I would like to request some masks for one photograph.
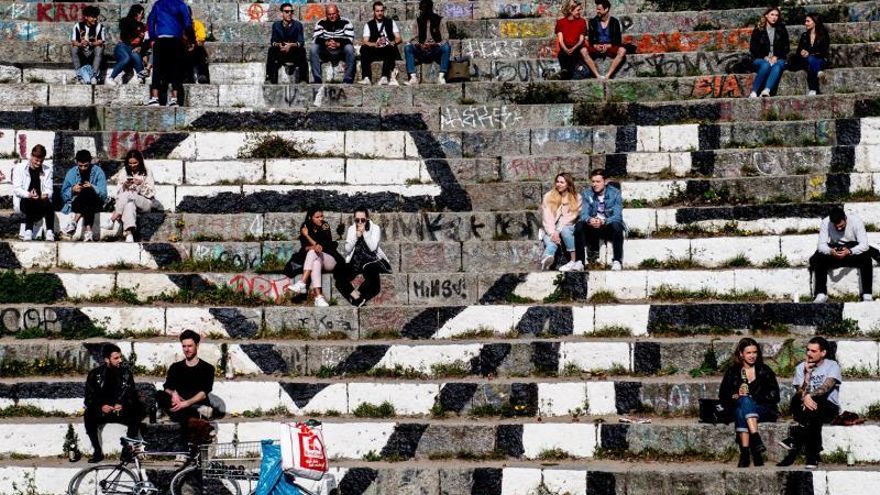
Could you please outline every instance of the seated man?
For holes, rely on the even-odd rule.
[[[613,248],[613,254],[612,271],[618,271],[622,269],[623,250],[623,241],[625,229],[622,213],[622,199],[620,189],[608,184],[604,169],[595,169],[590,173],[591,187],[582,191],[582,205],[580,217],[575,229],[576,253],[577,260],[586,265],[584,257],[584,245],[586,244],[589,262],[595,262],[598,254],[600,240],[611,240]]]
[[[621,64],[626,54],[626,49],[622,45],[622,32],[621,25],[618,19],[610,15],[610,0],[595,0],[597,15],[588,22],[588,45],[580,50],[589,69],[597,79],[610,79]],[[604,75],[600,75],[595,63],[594,58],[614,57],[608,72]]]
[[[93,454],[88,462],[93,463],[100,462],[104,457],[98,431],[99,426],[109,423],[119,423],[127,426],[127,436],[131,438],[139,438],[141,433],[141,423],[145,416],[144,409],[138,396],[132,373],[128,366],[124,366],[121,350],[117,345],[107,343],[102,348],[103,364],[94,369],[88,374],[85,386],[85,402],[84,423],[85,429],[93,448]]]
[[[325,9],[326,18],[316,24],[313,35],[313,44],[310,50],[310,60],[313,83],[322,84],[321,66],[323,62],[329,62],[335,66],[344,59],[346,67],[343,79],[343,83],[349,84],[353,83],[356,69],[354,48],[353,44],[354,36],[353,24],[348,20],[340,18],[338,7],[330,3]]]
[[[854,215],[847,216],[842,208],[836,207],[831,210],[830,215],[821,221],[817,250],[809,261],[809,268],[814,277],[815,297],[814,303],[823,303],[827,301],[827,274],[829,269],[841,267],[857,267],[860,271],[862,300],[867,301],[872,301],[872,259],[880,255],[877,250],[869,246],[866,229],[861,219]]]
[[[107,199],[107,185],[106,176],[100,166],[92,163],[91,153],[84,149],[78,151],[75,156],[76,165],[68,170],[61,188],[63,204],[62,213],[67,214],[74,213],[73,217],[64,230],[65,234],[72,237],[77,230],[79,220],[83,221],[82,239],[85,243],[93,241],[93,226],[95,217],[101,210]]]
[[[89,5],[83,9],[83,21],[74,24],[71,36],[71,51],[76,80],[84,84],[97,84],[101,66],[105,40],[103,25],[97,21],[101,11],[98,7]],[[87,81],[81,75],[81,69],[84,64],[91,64],[91,74]]]
[[[184,359],[174,363],[169,367],[163,389],[156,392],[156,400],[158,408],[167,414],[171,420],[181,424],[183,435],[192,441],[190,426],[191,420],[201,418],[210,419],[214,413],[207,396],[213,388],[214,376],[214,367],[197,357],[200,340],[199,334],[191,330],[185,330],[179,337]]]
[[[52,165],[45,162],[47,151],[43,145],[38,144],[33,147],[29,160],[16,165],[13,174],[13,201],[15,210],[25,215],[26,219],[23,232],[21,236],[21,241],[30,241],[34,239],[33,227],[36,221],[44,218],[45,234],[45,241],[55,241],[54,230],[55,213],[52,203],[54,171]]]
[[[297,70],[295,82],[308,81],[308,73],[304,43],[304,28],[302,23],[293,18],[293,6],[289,3],[283,3],[280,7],[282,19],[273,23],[269,49],[266,66],[266,80],[271,84],[278,84],[278,69],[283,66],[288,68],[288,75],[293,75]]]
[[[382,75],[378,85],[397,85],[395,63],[401,58],[397,46],[402,43],[398,25],[394,20],[385,17],[385,8],[383,3],[377,0],[373,4],[373,19],[365,24],[362,35],[363,41],[360,52],[362,73],[362,79],[359,83],[367,85],[371,84],[372,72],[372,61],[382,61]]]
[[[451,49],[446,31],[446,26],[439,15],[433,12],[433,0],[419,0],[419,14],[414,23],[413,30],[417,35],[404,48],[407,70],[409,78],[405,84],[410,85],[420,84],[415,72],[416,64],[439,62],[438,84],[446,84],[445,76],[449,68]]]

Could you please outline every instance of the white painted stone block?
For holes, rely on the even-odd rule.
[[[627,172],[630,174],[641,174],[645,175],[652,174],[656,174],[670,166],[670,158],[668,153],[652,153],[646,152],[644,153],[628,153],[627,158]]]
[[[567,365],[572,365],[582,370],[606,370],[618,366],[628,370],[632,368],[631,364],[630,345],[626,342],[569,342],[561,343],[560,349],[559,372],[564,371]]]
[[[183,176],[184,162],[180,160],[158,159],[151,159],[148,166],[156,184],[180,185],[183,184]]]
[[[824,452],[832,452],[839,449],[844,451],[851,450],[858,462],[875,462],[880,461],[880,451],[876,448],[880,440],[880,426],[873,424],[864,424],[855,426],[833,426],[827,425],[823,427],[822,435]],[[865,493],[864,490],[843,493]],[[864,488],[865,479],[860,480]]]
[[[524,457],[532,459],[537,458],[543,450],[560,449],[575,457],[592,457],[596,446],[596,426],[592,424],[576,423],[572,424],[556,423],[528,423],[523,425],[523,439]]]
[[[137,356],[137,364],[144,366],[148,369],[153,369],[157,367],[168,367],[175,362],[183,359],[183,354],[179,342],[148,342],[138,341],[131,344]],[[212,343],[206,343],[204,338],[199,347],[199,358],[214,366],[220,361],[221,355],[220,346]]]
[[[343,413],[349,410],[348,403],[348,386],[344,383],[331,383],[319,392],[306,404],[301,407],[296,404],[282,387],[281,392],[281,403],[291,411],[297,414],[322,414],[328,411],[334,411]]]
[[[110,274],[70,273],[56,273],[61,281],[69,298],[87,298],[104,295],[108,295],[112,292],[115,281],[115,275]]]
[[[873,192],[874,188],[874,178],[879,174],[863,173],[849,173],[850,183],[849,191],[851,192],[864,191]]]
[[[189,154],[182,156],[176,156],[176,153],[172,153],[170,158],[181,158],[185,160],[214,160],[237,159],[241,149],[246,147],[257,140],[261,134],[232,133],[226,132],[199,132],[194,134],[196,146],[194,150],[196,154]],[[174,151],[178,151],[179,147]]]
[[[404,131],[345,131],[345,156],[356,157],[386,159],[401,158],[405,158]]]
[[[637,152],[656,152],[660,151],[660,139],[661,131],[659,126],[637,126],[636,149]]]
[[[263,371],[248,355],[238,344],[228,346],[227,364],[228,373],[235,375],[262,375]],[[339,409],[341,412],[343,409]]]
[[[837,342],[837,351],[836,355],[838,363],[843,370],[854,368],[869,370],[872,374],[876,374],[880,365],[880,349],[877,342],[871,341],[845,340],[841,340]]]
[[[403,132],[403,136],[405,153],[405,158],[420,158],[421,154],[415,141],[410,133],[411,132]],[[422,176],[423,180],[428,177]]]
[[[694,260],[706,266],[717,267],[742,254],[754,265],[760,265],[780,254],[780,241],[778,236],[761,236],[759,237],[734,237],[700,238],[691,240],[691,253]]]
[[[851,380],[847,379],[840,389],[840,404],[842,410],[851,411],[860,414],[867,412],[868,407],[880,401],[880,382],[874,381]]]
[[[542,481],[542,474],[540,469],[534,468],[523,468],[507,467],[502,469],[501,490],[502,495],[533,495],[540,486]]]
[[[627,200],[632,200],[639,199],[647,201],[654,201],[668,198],[675,195],[679,191],[683,191],[686,186],[684,181],[669,180],[665,181],[628,181],[623,186],[626,191],[625,196]],[[630,213],[638,209],[632,208],[626,210],[627,218]]]
[[[855,146],[854,167],[854,172],[876,172],[880,171],[880,144],[863,144]]]
[[[657,211],[676,211],[674,210],[666,210],[662,209],[658,210],[651,208],[640,208],[638,209],[624,209],[623,214],[625,222],[629,230],[636,230],[645,233],[653,232],[657,229],[658,225]],[[674,220],[674,212],[673,217]]]
[[[558,274],[558,272],[532,272],[527,274],[526,281],[522,283],[515,288],[513,293],[518,296],[531,299],[536,301],[540,301],[552,292],[554,287],[553,282]]]
[[[249,160],[223,161],[188,161],[185,165],[185,182],[189,185],[217,185],[222,182],[241,183],[257,183],[264,179],[264,168],[262,160],[247,159]]]
[[[659,151],[695,151],[699,149],[699,124],[684,124],[682,125],[671,125],[661,126],[659,138],[660,142]]]
[[[84,398],[55,398],[51,399],[39,398],[21,398],[17,401],[19,406],[30,406],[38,408],[43,411],[50,412],[61,412],[70,415],[81,415],[84,410]]]
[[[856,202],[854,203],[845,203],[844,208],[847,213],[851,213],[857,215],[866,224],[871,224],[880,225],[880,203],[876,202]],[[876,158],[874,163],[880,163],[880,150],[875,158]],[[818,230],[819,221],[816,221],[817,229]]]
[[[330,459],[341,458],[360,459],[371,450],[378,454],[386,444],[395,427],[395,423],[387,422],[370,422],[358,423],[354,422],[338,423],[325,422],[323,426],[324,437],[327,454]]]
[[[844,303],[843,314],[843,318],[857,320],[859,329],[865,332],[872,332],[880,330],[880,301],[866,302]]]
[[[637,266],[644,260],[653,258],[658,261],[663,261],[671,258],[686,259],[690,256],[691,239],[633,239],[625,241],[625,261],[628,266]]]
[[[839,268],[830,270],[828,274],[828,285],[829,295],[835,296],[838,295],[857,295],[861,293],[861,286],[858,269],[854,268]],[[874,272],[876,278],[877,270],[875,267]]]
[[[594,415],[600,415],[617,414],[616,399],[616,394],[614,382],[598,382],[591,381],[586,382],[587,388],[587,398],[589,402],[589,414]]]
[[[828,492],[821,492],[821,495],[865,495],[867,487],[880,485],[880,472],[876,471],[862,470],[842,470],[838,471],[829,471],[824,485]],[[820,494],[814,481],[814,493],[820,495]],[[871,438],[870,441],[876,442],[878,438]],[[869,493],[872,489],[867,489]],[[823,431],[823,440],[824,438],[824,429]]]
[[[178,286],[172,282],[166,274],[158,273],[139,273],[124,271],[117,273],[117,287],[120,289],[127,289],[133,291],[140,299],[144,299],[155,296],[176,294],[179,290]]]
[[[586,471],[580,470],[549,469],[542,470],[543,484],[550,493],[555,493],[575,495],[587,495],[587,486]]]
[[[345,183],[345,160],[341,158],[308,158],[304,159],[282,159],[266,160],[266,179],[269,184],[314,184]]]
[[[341,157],[346,156],[345,152],[346,148],[345,143],[345,139],[346,133],[342,131],[285,131],[272,133],[298,144],[300,148],[304,151],[314,155]]]
[[[0,153],[10,153],[17,150],[16,141],[16,131],[13,129],[0,129]],[[9,171],[15,161],[11,159],[2,159],[2,169],[7,178],[11,177]]]
[[[674,175],[678,177],[686,177],[692,170],[692,154],[689,152],[669,152],[670,167]]]
[[[509,332],[520,319],[515,317],[515,307],[501,305],[497,306],[468,306],[460,313],[446,322],[433,337],[438,338],[451,338],[473,330],[490,329],[497,334],[503,334]]]
[[[348,387],[349,401],[349,414],[363,404],[379,405],[385,402],[391,403],[394,407],[396,415],[417,415],[428,414],[433,406],[441,388],[438,384],[399,383],[350,383]]]
[[[222,409],[228,414],[239,414],[243,412],[261,410],[265,412],[276,408],[282,404],[280,397],[282,393],[278,382],[260,381],[235,381],[215,380],[211,395],[215,396],[224,403]]]
[[[420,162],[416,160],[365,159],[346,159],[346,173],[345,182],[349,184],[362,185],[404,185],[409,181],[420,180]]]
[[[794,268],[790,269],[738,269],[733,271],[734,277],[734,289],[743,292],[755,289],[760,290],[772,297],[790,298],[793,293],[800,295],[811,294],[809,272],[805,269]]]
[[[595,328],[598,332],[604,328],[616,326],[629,328],[633,336],[648,335],[647,327],[649,319],[650,305],[597,305],[595,308]]]
[[[176,186],[166,185],[156,185],[154,191],[154,200],[159,204],[155,206],[153,211],[161,211],[176,212]]]
[[[40,144],[46,148],[47,152],[47,158],[53,158],[55,134],[54,131],[18,130],[16,134],[15,139],[16,152],[18,152],[22,158],[29,158],[31,150],[35,145]]]
[[[594,327],[595,311],[593,306],[572,306],[573,326],[573,335],[588,335],[594,332],[595,328]]]
[[[662,286],[691,290],[698,290],[702,288],[713,290],[719,293],[729,292],[735,289],[734,270],[687,270],[685,271],[647,271],[647,293],[651,294]]]
[[[860,123],[860,144],[880,144],[880,117],[862,117]]]
[[[586,405],[588,400],[586,384],[582,382],[573,382],[569,383],[538,383],[538,408],[542,416],[563,416],[576,414],[581,415],[588,414]]]
[[[647,283],[649,271],[633,270],[627,270],[619,272],[606,271],[604,272],[594,272],[590,274],[588,289],[588,293],[590,296],[599,291],[608,291],[613,293],[620,299],[624,300],[635,299],[644,299],[648,297],[647,287]]]
[[[225,107],[260,108],[265,107],[265,98],[262,86],[253,84],[240,84],[236,85],[226,84],[220,84],[218,87],[218,106]],[[215,71],[212,66],[212,79]]]
[[[453,364],[458,361],[462,362],[465,366],[469,366],[470,359],[478,355],[482,347],[482,344],[449,344],[445,345],[392,345],[376,366],[380,368],[394,368],[399,365],[405,369],[412,369],[424,373],[431,373],[433,365]]]
[[[338,186],[334,185],[320,188],[324,191],[333,191],[340,195],[351,196],[362,194],[384,193],[397,194],[408,197],[421,196],[438,196],[441,192],[440,186],[434,185],[384,185],[380,186],[376,185],[348,185]],[[309,191],[314,190],[314,186],[310,185],[308,186],[298,185],[294,186],[280,185],[245,185],[241,187],[244,194],[252,194],[256,192],[267,191],[273,191],[281,193],[285,193],[297,191]]]
[[[165,331],[165,308],[159,307],[83,307],[82,312],[88,316],[95,325],[105,328],[107,332],[113,333],[129,331],[140,333],[144,333],[157,331],[163,335]]]
[[[780,237],[781,243],[781,254],[785,256],[792,265],[797,266],[807,266],[809,259],[817,250],[818,234],[809,234],[805,235],[788,235]]]
[[[23,268],[29,268],[42,267],[47,268],[55,266],[57,259],[57,248],[58,244],[53,242],[11,242],[9,243],[16,258]]]
[[[96,249],[92,243],[70,243],[58,243],[58,262],[70,264],[77,269],[88,269],[102,267],[109,267],[119,264],[126,264],[134,266],[140,266],[140,245],[136,243],[126,243],[122,242],[110,243],[102,243],[102,249]]]

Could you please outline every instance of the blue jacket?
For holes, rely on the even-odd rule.
[[[192,19],[187,5],[181,0],[157,0],[149,14],[147,21],[150,39],[154,41],[163,36],[181,39],[185,33],[193,39],[194,39]]]
[[[80,180],[80,173],[78,168],[75,164],[66,174],[61,190],[62,198],[64,205],[61,211],[66,214],[70,214],[74,195],[72,190],[73,186],[79,184]],[[107,183],[106,176],[100,167],[96,164],[91,167],[89,180],[98,196],[105,202],[107,199]]]
[[[604,192],[605,200],[605,222],[608,223],[618,222],[623,224],[622,207],[622,199],[620,190],[611,185],[607,185]],[[598,215],[598,197],[591,187],[587,187],[582,193],[582,199],[583,201],[580,216],[580,221],[585,221]]]
[[[296,20],[292,20],[291,24],[285,29],[282,21],[277,21],[273,23],[272,28],[270,43],[286,43],[293,42],[298,43],[300,47],[304,47],[304,29],[303,24]]]

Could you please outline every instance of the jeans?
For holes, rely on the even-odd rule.
[[[98,196],[93,187],[88,188],[83,188],[79,194],[74,195],[71,206],[73,212],[81,215],[84,227],[93,227],[95,215],[103,209],[103,200]]]
[[[585,247],[586,247],[589,259],[595,259],[598,255],[600,240],[611,240],[613,248],[613,261],[623,262],[623,239],[624,227],[622,223],[618,222],[607,223],[598,228],[591,227],[586,221],[578,221],[575,229],[576,251],[576,260],[586,262],[585,255]]]
[[[751,90],[756,93],[760,93],[764,88],[768,89],[771,93],[775,93],[785,67],[785,61],[780,59],[771,67],[770,63],[763,59],[755,59],[752,64],[752,68],[756,73]]]
[[[388,45],[384,47],[376,47],[362,46],[360,51],[362,78],[372,79],[372,69],[371,65],[373,61],[383,61],[382,72],[382,77],[389,77],[400,57],[399,52],[397,47],[393,45]]]
[[[874,257],[878,255],[876,248],[869,248],[866,252],[856,255],[851,255],[841,259],[836,258],[829,254],[824,254],[817,251],[809,260],[809,268],[814,277],[814,282],[815,294],[827,294],[827,274],[829,269],[841,267],[856,267],[860,270],[861,294],[872,294],[872,285],[873,279],[872,262]]]
[[[348,84],[353,83],[356,69],[354,48],[352,44],[347,44],[336,50],[328,50],[325,46],[315,43],[310,47],[310,60],[313,82],[316,83],[322,83],[321,66],[323,62],[329,62],[334,65],[344,59],[346,66],[343,82]]]
[[[404,48],[407,72],[411,75],[416,73],[415,68],[416,64],[432,63],[435,62],[440,64],[439,72],[444,74],[448,72],[451,50],[449,43],[443,43],[438,45],[434,45],[428,49],[424,49],[419,45],[408,43]]]
[[[361,298],[367,301],[378,295],[381,289],[380,276],[382,270],[379,263],[368,263],[363,269],[362,273],[364,280],[357,289]],[[334,275],[336,288],[347,298],[351,296],[354,289],[351,281],[359,274],[346,263],[334,270]]]
[[[575,250],[575,237],[574,233],[575,227],[574,225],[569,225],[564,227],[559,230],[560,237],[566,249],[566,251],[571,252]],[[558,245],[551,239],[550,235],[545,235],[543,239],[545,247],[543,257],[549,256],[553,256],[557,253]]]
[[[133,48],[129,45],[121,42],[116,44],[114,51],[114,56],[116,60],[116,63],[111,73],[111,78],[114,78],[129,68],[129,66],[134,68],[135,73],[141,73],[144,69],[143,60],[140,54],[133,51]]]
[[[742,396],[737,399],[734,415],[735,432],[749,432],[747,419],[752,418],[757,418],[758,422],[776,422],[777,416],[773,410],[761,404],[756,403],[751,396]]]
[[[808,89],[814,91],[819,92],[819,82],[818,73],[825,67],[825,60],[822,58],[811,54],[805,61],[807,74]]]

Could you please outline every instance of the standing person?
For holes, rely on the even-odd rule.
[[[626,54],[626,50],[622,43],[622,28],[618,19],[610,15],[611,4],[609,0],[595,0],[597,15],[588,22],[588,45],[581,49],[584,59],[591,71],[597,79],[611,79],[623,61]],[[608,73],[600,75],[593,59],[613,57]]]
[[[797,458],[801,450],[805,451],[807,469],[816,469],[819,463],[822,446],[822,424],[830,422],[837,417],[840,409],[839,400],[839,389],[842,382],[842,376],[839,364],[834,360],[827,358],[829,345],[826,339],[817,336],[808,341],[804,362],[798,363],[792,383],[795,389],[790,408],[797,424],[791,428],[791,435],[779,444],[790,451],[776,466],[791,466]]]
[[[337,242],[333,239],[330,225],[324,221],[323,208],[313,207],[307,211],[306,219],[300,229],[300,239],[301,247],[300,251],[292,256],[291,262],[298,266],[302,273],[301,279],[286,289],[296,294],[306,294],[310,281],[314,297],[314,305],[318,307],[326,307],[330,305],[322,294],[322,272],[333,272],[335,267],[343,261],[337,251]],[[285,274],[291,278],[295,278],[297,270],[285,270]]]
[[[347,229],[345,245],[345,263],[334,271],[337,289],[354,306],[362,306],[381,291],[380,274],[385,273],[391,273],[391,264],[379,245],[381,238],[381,228],[369,220],[369,211],[364,207],[360,207],[355,210],[353,222]],[[352,287],[351,280],[359,274],[363,274],[365,280],[356,290]]]
[[[446,84],[445,76],[449,69],[451,49],[448,39],[447,27],[441,16],[433,12],[433,0],[419,0],[419,12],[412,29],[417,35],[405,45],[404,50],[408,75],[407,85],[419,85],[419,79],[416,73],[415,65],[427,63],[439,63],[438,84]]]
[[[55,215],[52,203],[54,173],[52,165],[45,163],[47,152],[43,145],[38,144],[33,147],[28,161],[17,164],[12,175],[14,210],[25,215],[25,227],[21,237],[21,241],[30,241],[34,239],[33,224],[40,219],[44,219],[45,227],[44,240],[49,241],[54,241],[54,227]]]
[[[266,81],[272,84],[278,84],[278,72],[281,66],[288,67],[288,75],[293,75],[296,70],[295,82],[308,81],[308,69],[304,44],[304,28],[302,23],[293,18],[293,6],[289,3],[283,3],[280,7],[282,19],[273,23],[266,65]]]
[[[814,285],[815,303],[827,303],[827,274],[829,269],[841,267],[857,267],[860,272],[862,301],[872,301],[872,284],[873,280],[872,259],[878,256],[877,250],[869,245],[866,229],[862,220],[855,215],[847,215],[841,207],[834,207],[828,216],[821,220],[817,249],[809,261],[809,270],[813,273]]]
[[[383,85],[390,84],[394,86],[398,85],[397,78],[396,61],[400,60],[400,53],[397,47],[402,42],[398,25],[394,20],[385,17],[385,5],[378,0],[373,3],[373,18],[364,25],[362,36],[363,40],[360,52],[362,76],[360,84],[371,85],[372,71],[371,63],[375,61],[382,61],[382,74],[378,84]]]
[[[190,437],[193,431],[190,427],[191,420],[200,418],[209,419],[213,417],[213,409],[208,397],[213,388],[215,369],[212,365],[199,358],[198,351],[200,340],[199,334],[191,330],[184,330],[179,337],[184,359],[173,363],[169,368],[162,389],[156,392],[156,401],[157,407],[168,415],[171,420],[181,424],[183,437]]]
[[[354,29],[352,23],[347,19],[340,18],[338,7],[334,4],[329,4],[325,9],[325,19],[318,21],[315,26],[313,36],[313,44],[310,51],[310,59],[313,83],[322,84],[321,66],[323,62],[329,62],[334,66],[344,59],[346,66],[342,83],[349,84],[354,82],[356,68],[353,42],[354,38]]]
[[[756,73],[753,83],[750,97],[765,97],[775,93],[783,73],[790,48],[790,43],[787,29],[781,19],[781,10],[777,7],[770,7],[764,12],[752,33],[750,41],[750,52],[752,59],[752,68]]]
[[[619,189],[609,184],[604,169],[594,169],[590,175],[591,186],[582,192],[583,205],[580,214],[580,219],[575,227],[576,255],[577,259],[587,265],[584,258],[584,246],[586,245],[588,253],[588,259],[590,263],[595,262],[598,257],[598,253],[600,240],[611,240],[613,248],[613,260],[611,269],[616,272],[622,269],[624,233],[626,229],[622,214],[623,200]]]
[[[106,177],[102,169],[92,163],[92,156],[88,150],[80,150],[75,155],[76,166],[71,168],[66,175],[61,189],[64,205],[61,212],[67,214],[74,213],[74,217],[64,230],[69,237],[73,235],[77,229],[79,221],[83,220],[83,230],[82,241],[87,242],[93,241],[93,234],[92,230],[95,216],[102,208],[107,199],[107,184]]]
[[[101,66],[105,41],[103,24],[99,23],[97,19],[100,15],[99,7],[89,5],[82,9],[83,21],[74,24],[71,36],[71,51],[76,80],[84,84],[97,84],[98,76],[101,72]],[[86,79],[80,71],[84,63],[91,66],[91,75]]]
[[[184,38],[191,40],[195,39],[192,20],[188,6],[181,0],[157,0],[153,6],[147,21],[149,36],[153,43],[153,76],[151,86],[151,96],[147,104],[149,106],[160,106],[165,100],[170,108],[184,102],[183,84],[183,69],[186,53]],[[167,89],[169,85],[173,86],[171,97],[167,99]]]
[[[761,348],[753,338],[742,338],[733,352],[733,363],[726,372],[719,388],[719,398],[726,410],[734,413],[736,442],[740,449],[739,467],[750,467],[750,458],[756,467],[764,465],[763,452],[767,451],[758,431],[758,422],[775,422],[779,415],[777,406],[780,399],[779,385],[775,374],[771,368],[764,363]]]
[[[819,76],[826,64],[830,43],[828,31],[818,14],[811,13],[806,16],[805,25],[806,31],[800,35],[797,50],[797,54],[802,65],[806,69],[808,88],[807,96],[816,96],[819,92]]]
[[[143,6],[136,4],[131,6],[126,16],[119,21],[120,39],[113,50],[116,63],[106,84],[111,85],[121,84],[122,80],[116,79],[130,68],[134,69],[135,74],[143,85],[148,74],[145,70],[143,60],[147,30],[146,24],[143,22],[145,14]]]
[[[141,434],[142,422],[145,416],[145,412],[138,395],[132,372],[128,366],[124,365],[121,350],[117,345],[108,343],[103,345],[101,353],[104,363],[89,372],[85,385],[85,401],[84,424],[87,435],[93,447],[93,454],[88,463],[96,463],[102,461],[104,456],[97,427],[109,423],[126,424],[128,438],[139,438]]]
[[[576,247],[574,229],[581,209],[582,201],[581,196],[577,191],[571,173],[560,173],[555,177],[553,189],[544,195],[541,206],[544,250],[541,262],[541,270],[548,270],[553,265],[559,245],[563,244],[571,259],[558,270],[565,272],[570,271],[580,271],[584,267],[583,262],[577,261],[575,251]]]
[[[125,242],[134,242],[134,233],[137,227],[137,213],[143,213],[148,212],[152,209],[155,195],[155,185],[153,177],[150,171],[145,165],[142,153],[135,148],[126,153],[124,169],[116,177],[117,189],[114,212],[105,228],[116,233],[119,227],[118,222],[122,220],[122,229],[125,235]]]
[[[210,84],[210,79],[208,61],[208,54],[205,48],[206,33],[206,29],[203,22],[194,18],[191,7],[188,7],[193,24],[194,38],[185,38],[186,52],[186,59],[184,73],[184,83]]]
[[[558,19],[555,26],[558,48],[558,59],[561,70],[562,79],[571,79],[578,62],[584,60],[589,64],[593,65],[593,72],[597,73],[595,66],[591,59],[585,60],[581,51],[584,44],[587,25],[586,20],[582,18],[582,7],[577,0],[566,0],[562,8],[562,18]]]

